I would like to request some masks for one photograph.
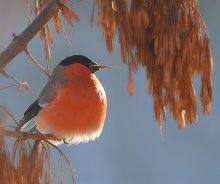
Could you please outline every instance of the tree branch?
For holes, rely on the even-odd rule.
[[[15,57],[21,52],[26,49],[28,43],[39,31],[42,27],[44,25],[58,12],[59,8],[59,4],[63,4],[67,2],[67,0],[50,0],[50,1],[44,9],[26,29],[19,35],[15,37],[9,45],[0,55],[0,70],[1,70]]]
[[[33,133],[29,133],[25,132],[17,131],[6,130],[0,129],[0,136],[6,136],[15,138],[20,140],[24,140],[31,139],[36,141],[45,140],[49,140],[47,141],[53,140],[57,140],[55,141],[59,140],[50,134],[45,134]]]

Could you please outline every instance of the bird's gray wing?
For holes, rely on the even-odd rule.
[[[47,106],[51,100],[52,100],[57,96],[57,92],[55,89],[55,85],[59,85],[61,88],[64,84],[65,86],[66,81],[63,75],[63,66],[59,65],[57,66],[56,66],[49,80],[45,86],[42,90],[37,100],[32,103],[27,109],[24,114],[24,116],[20,121],[17,127],[16,126],[16,130],[22,130],[28,121],[35,117],[42,108]]]
[[[42,90],[38,98],[38,103],[40,107],[46,107],[50,101],[52,101],[57,95],[57,88],[62,88],[65,84],[67,82],[63,75],[63,66],[59,65],[54,69],[54,71],[50,79],[43,89]]]

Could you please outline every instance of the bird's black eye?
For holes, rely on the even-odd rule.
[[[89,67],[88,67],[92,72],[93,73],[94,73],[99,70],[99,66],[98,68],[99,65],[96,63],[92,61],[89,63]]]

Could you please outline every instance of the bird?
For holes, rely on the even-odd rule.
[[[100,136],[104,125],[107,109],[107,99],[105,91],[102,85],[95,74],[100,68],[110,68],[110,66],[99,65],[87,57],[82,55],[72,55],[62,60],[55,68],[51,76],[38,97],[26,110],[23,117],[16,128],[16,131],[22,131],[29,121],[33,118],[35,118],[35,129],[42,134],[51,134],[59,140],[63,140],[64,143],[77,144],[94,140]]]

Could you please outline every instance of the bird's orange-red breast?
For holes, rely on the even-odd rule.
[[[82,55],[75,55],[67,58],[60,62],[60,64],[56,66],[52,75],[48,82],[43,89],[37,100],[28,108],[24,114],[24,118],[20,121],[19,129],[29,120],[36,116],[36,128],[39,132],[52,134],[59,139],[64,139],[73,143],[86,142],[90,140],[93,140],[99,136],[102,130],[106,116],[107,104],[107,100],[105,92],[101,84],[94,73],[99,69],[99,65]]]

